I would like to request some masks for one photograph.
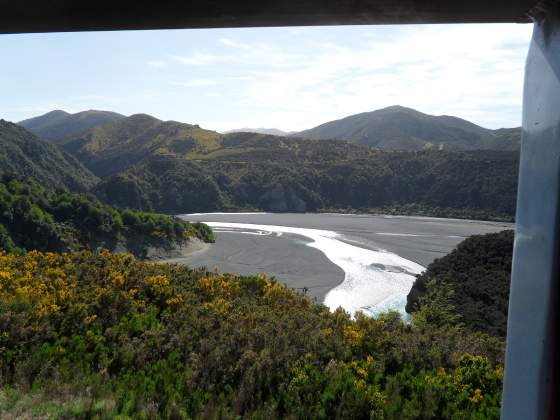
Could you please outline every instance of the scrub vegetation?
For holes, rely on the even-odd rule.
[[[174,217],[158,214],[126,209],[116,209],[102,203],[92,195],[73,193],[63,190],[47,190],[35,181],[4,175],[0,181],[0,247],[9,251],[27,250],[64,251],[84,249],[95,249],[102,247],[113,249],[126,249],[141,257],[145,255],[148,246],[170,248],[184,244],[192,237],[208,242],[213,241],[213,233],[209,227],[201,223],[188,223]]]
[[[139,163],[106,178],[93,189],[100,199],[114,205],[174,213],[251,210],[279,212],[302,212],[331,211],[396,214],[408,214],[512,221],[514,216],[517,184],[518,152],[484,151],[448,152],[442,151],[402,152],[384,152],[342,141],[302,140],[248,133],[234,133],[226,136],[227,142],[217,150],[198,154],[196,159],[165,155],[152,156]]]
[[[407,298],[407,311],[413,311],[423,307],[446,307],[455,315],[455,323],[462,323],[471,330],[485,332],[501,337],[506,337],[507,315],[514,236],[514,231],[507,230],[497,233],[471,236],[458,245],[456,249],[444,257],[436,260],[428,266],[426,271],[418,276]]]
[[[500,143],[494,150],[462,150],[451,147],[400,148],[385,150],[341,140],[316,140],[251,133],[222,134],[193,125],[172,121],[162,121],[143,113],[127,117],[99,112],[68,115],[55,112],[24,123],[41,135],[41,127],[56,127],[56,132],[66,128],[65,137],[41,140],[20,126],[4,122],[0,123],[0,140],[4,153],[0,152],[0,172],[36,178],[45,185],[77,191],[89,191],[107,204],[119,207],[176,214],[194,212],[231,211],[312,212],[318,211],[399,214],[512,221],[514,217],[518,166],[518,151]],[[494,137],[498,134],[462,122],[476,131],[467,136],[455,127],[456,119],[445,117],[444,128],[437,117],[434,121],[422,117],[420,123],[427,135],[450,136],[461,143],[472,143],[468,149],[483,147],[477,143],[478,135]],[[409,113],[392,110],[395,124]],[[411,135],[416,123],[398,136]],[[85,131],[71,135],[78,127],[83,127]]]
[[[410,324],[403,322],[395,312],[373,319],[358,314],[354,320],[340,309],[333,313],[267,276],[242,276],[216,273],[174,265],[140,262],[130,255],[105,252],[95,255],[87,251],[63,254],[32,251],[24,254],[0,253],[0,410],[3,418],[47,416],[54,418],[283,418],[375,418],[384,419],[451,418],[462,419],[499,418],[502,377],[502,341],[483,333],[471,332],[440,315],[437,322],[432,322],[431,308],[421,309]]]
[[[129,117],[98,112],[69,115],[58,111],[45,118],[25,122],[36,130],[48,129],[50,143],[11,123],[0,121],[0,302],[0,418],[167,419],[192,418],[387,419],[498,419],[500,412],[507,291],[513,234],[509,232],[467,239],[448,256],[436,261],[417,279],[409,300],[410,322],[391,312],[372,318],[331,310],[267,275],[244,276],[143,261],[149,247],[173,248],[193,238],[208,242],[215,240],[210,227],[159,214],[233,210],[378,212],[508,220],[514,217],[518,153],[501,150],[446,151],[507,144],[506,150],[515,149],[518,133],[483,132],[474,127],[470,136],[454,138],[454,145],[431,144],[428,151],[422,138],[404,151],[385,151],[343,141],[297,139],[250,133],[222,134],[174,121],[164,122],[143,114]],[[436,120],[446,137],[459,122],[447,117]],[[399,131],[392,150],[405,144]],[[422,125],[433,121],[422,116]]]

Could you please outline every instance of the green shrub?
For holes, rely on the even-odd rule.
[[[358,314],[354,320],[342,310],[332,312],[266,276],[243,276],[215,273],[174,265],[139,262],[130,255],[86,252],[60,254],[33,252],[18,254],[0,253],[0,415],[10,417],[51,413],[54,417],[149,418],[265,418],[498,418],[501,396],[503,344],[487,336],[468,332],[437,317],[434,324],[428,316],[419,324],[403,322],[397,312],[371,318]]]

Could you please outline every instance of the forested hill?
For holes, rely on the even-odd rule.
[[[56,140],[65,138],[69,136],[78,134],[81,132],[94,127],[107,124],[118,120],[125,117],[123,115],[113,112],[108,111],[90,110],[72,114],[66,112],[61,110],[55,110],[40,116],[28,119],[18,122],[19,125],[27,129],[43,139]]]
[[[66,187],[72,190],[87,190],[100,180],[88,170],[74,157],[66,153],[54,145],[40,139],[30,132],[16,124],[0,120],[0,174],[13,174],[25,177],[26,176],[35,178],[43,184],[55,188],[61,188]]]
[[[162,252],[170,251],[185,244],[190,238],[197,238],[205,242],[213,241],[213,234],[209,227],[200,223],[191,224],[170,216],[130,210],[118,210],[101,203],[94,197],[90,195],[48,190],[31,179],[19,179],[5,175],[0,181],[0,249],[11,251],[19,250],[64,251],[105,248],[111,250],[129,251],[139,257],[147,256],[148,248],[161,248]]]
[[[424,312],[430,313],[430,306],[435,307],[439,310],[430,314],[434,318],[441,317],[441,308],[446,306],[447,314],[466,325],[470,329],[505,337],[507,324],[507,314],[513,247],[514,233],[511,229],[497,233],[473,236],[463,241],[448,255],[431,263],[425,272],[418,276],[407,298],[407,311],[415,311],[424,308]]]
[[[222,137],[218,132],[202,129],[196,125],[181,123],[174,121],[162,121],[146,114],[137,114],[119,120],[111,124],[92,128],[75,137],[70,137],[58,143],[68,152],[74,155],[96,174],[100,176],[106,176],[120,171],[150,156],[173,156],[186,158],[216,147],[221,144]]]
[[[497,151],[460,151],[430,150],[402,152],[389,152],[340,140],[313,140],[254,133],[232,133],[224,135],[189,124],[160,120],[145,114],[138,114],[84,131],[79,135],[56,142],[104,181],[92,189],[101,200],[116,206],[173,213],[201,211],[256,210],[281,212],[338,211],[375,212],[500,220],[513,220],[516,194],[518,158],[517,152]],[[508,137],[507,129],[500,135]]]
[[[384,150],[422,150],[428,148],[450,150],[475,150],[479,149],[494,150],[519,150],[521,132],[520,128],[493,130],[483,128],[460,118],[449,116],[434,116],[422,113],[412,109],[400,106],[392,106],[378,110],[354,115],[338,120],[325,123],[311,129],[294,134],[300,137],[314,139],[341,139],[378,148]]]
[[[95,188],[97,195],[111,204],[175,213],[203,211],[246,210],[285,211],[379,211],[398,214],[420,214],[442,216],[511,220],[514,216],[518,163],[517,153],[490,151],[453,152],[437,151],[409,152],[385,152],[341,141],[315,141],[246,133],[224,135],[219,145],[186,158],[175,155],[159,155],[146,159],[124,171],[107,178]]]

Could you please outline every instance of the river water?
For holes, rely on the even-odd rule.
[[[415,278],[433,260],[446,254],[468,236],[514,228],[513,224],[466,220],[417,217],[326,214],[229,213],[181,214],[183,220],[207,222],[216,232],[216,242],[205,251],[193,254],[181,261],[191,266],[245,274],[267,273],[294,288],[304,291],[333,310],[340,306],[351,313],[359,311],[372,315],[391,309],[403,313],[407,295]]]

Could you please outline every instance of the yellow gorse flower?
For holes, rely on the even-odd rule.
[[[164,275],[154,275],[156,276],[151,276],[147,277],[144,279],[144,283],[149,286],[165,287],[169,286],[169,279]]]
[[[126,280],[126,277],[121,273],[111,273],[111,274],[110,278],[113,285],[117,287],[119,287],[123,286]]]
[[[239,284],[236,282],[230,280],[222,275],[216,275],[209,277],[203,277],[198,280],[198,287],[205,295],[210,296],[220,295],[218,296],[230,297],[239,290]]]
[[[67,261],[67,257],[52,253],[43,253],[36,251],[31,251],[21,257],[0,252],[0,300],[8,304],[19,302],[33,305],[36,315],[42,317],[59,311],[64,303],[70,299],[76,286],[76,280],[67,276],[64,267]]]
[[[166,304],[170,306],[175,306],[183,302],[184,300],[182,294],[178,294],[166,300]]]
[[[484,395],[483,397],[481,390],[477,388],[474,392],[473,395],[470,399],[470,401],[476,404],[477,404],[484,399]]]
[[[363,339],[365,335],[364,331],[361,330],[358,325],[352,324],[348,324],[344,329],[343,335],[345,340],[352,344],[360,344]]]

